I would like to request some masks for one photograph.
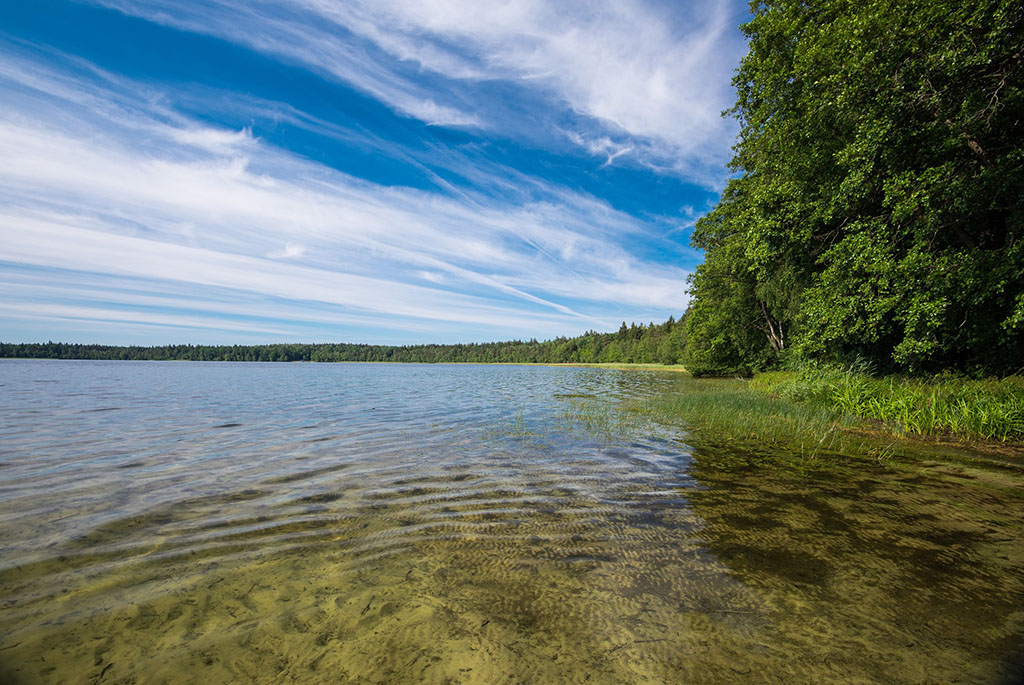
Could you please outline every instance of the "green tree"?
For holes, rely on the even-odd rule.
[[[742,126],[732,165],[742,175],[730,182],[716,209],[698,223],[693,241],[707,256],[693,278],[687,357],[691,364],[715,369],[764,366],[787,354],[835,360],[863,357],[884,368],[916,372],[954,367],[973,372],[1011,372],[1021,367],[1024,347],[1024,222],[1019,207],[1024,188],[1024,99],[1021,87],[1024,5],[1007,0],[835,0],[812,3],[782,0],[752,3],[753,20],[743,27],[751,46],[736,75],[737,102],[733,111]]]

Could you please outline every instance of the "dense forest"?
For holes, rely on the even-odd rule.
[[[576,338],[562,338],[541,342],[534,340],[471,344],[394,346],[355,344],[276,344],[241,346],[169,345],[163,346],[110,346],[53,342],[22,344],[0,343],[0,357],[75,359],[231,361],[408,362],[601,363],[605,362],[676,364],[681,360],[685,343],[685,321],[671,319],[659,324],[620,326],[618,333],[589,332]]]
[[[705,261],[692,277],[686,366],[697,373],[719,373],[817,361],[847,363],[857,359],[879,371],[918,374],[949,370],[975,375],[1015,373],[1024,365],[1024,221],[1024,91],[1022,85],[1024,6],[1019,0],[834,0],[823,2],[774,0],[752,3],[753,19],[743,27],[750,47],[734,79],[738,99],[732,112],[742,126],[731,167],[737,172],[714,210],[697,223],[692,243],[705,251]]]

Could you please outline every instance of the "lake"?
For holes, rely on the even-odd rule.
[[[1020,669],[1024,614],[1024,481],[1019,462],[969,454],[868,460],[819,455],[792,468],[768,467],[757,450],[694,445],[682,426],[660,425],[628,408],[660,394],[684,391],[677,373],[566,367],[364,364],[281,364],[0,360],[0,680],[17,683],[347,682],[368,683],[1008,682]]]

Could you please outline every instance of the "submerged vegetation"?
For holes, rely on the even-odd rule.
[[[866,460],[818,442],[812,406],[750,391],[747,381],[696,379],[681,373],[609,373],[577,369],[315,367],[84,364],[13,363],[0,398],[6,465],[0,527],[6,547],[0,580],[5,602],[0,618],[0,672],[16,682],[393,682],[530,683],[997,682],[1020,645],[1020,597],[1024,595],[1021,469],[969,459]],[[803,452],[778,444],[714,446],[708,440],[680,442],[679,430],[662,431],[631,414],[613,411],[619,403],[674,395],[723,421],[762,417],[761,425],[806,426]]]
[[[870,452],[876,449],[875,441],[857,435],[852,431],[858,424],[857,420],[822,404],[796,401],[767,393],[753,392],[750,381],[737,378],[695,378],[691,376],[677,384],[675,392],[634,403],[629,410],[653,417],[664,423],[680,424],[704,447],[742,446],[745,451],[759,452],[784,447],[799,454],[814,455],[823,452]]]

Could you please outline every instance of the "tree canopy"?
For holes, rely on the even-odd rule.
[[[1024,223],[1020,205],[1024,190],[1024,98],[1021,87],[1024,5],[1016,0],[829,0],[752,2],[753,19],[743,27],[750,45],[734,79],[738,97],[733,111],[741,126],[732,165],[738,176],[729,182],[716,208],[696,225],[692,243],[705,251],[705,261],[692,276],[686,364],[699,374],[765,368],[787,357],[843,361],[860,358],[881,369],[916,373],[953,369],[969,373],[1013,373],[1024,365]]]

